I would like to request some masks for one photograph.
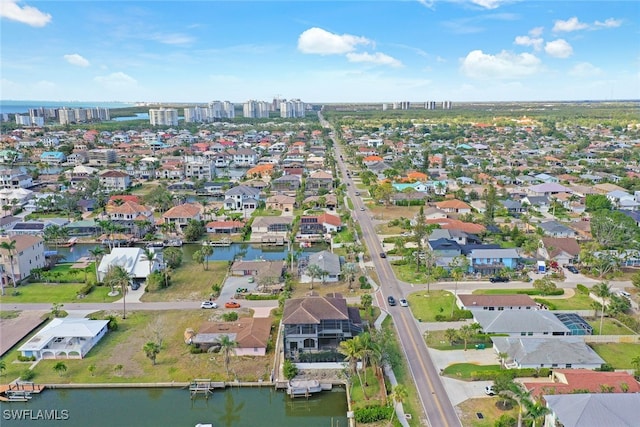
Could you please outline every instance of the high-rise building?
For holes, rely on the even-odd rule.
[[[270,103],[262,101],[249,100],[243,104],[243,113],[244,117],[251,118],[268,118],[270,109]]]
[[[78,120],[76,120],[75,110],[66,108],[63,108],[58,110],[59,123],[62,125],[65,125],[69,124],[74,123]]]
[[[430,110],[435,110],[437,105],[436,101],[428,101],[426,102],[425,103],[425,109]]]
[[[294,118],[305,117],[305,104],[299,99],[293,99],[289,101],[284,101],[280,103],[280,116],[284,118]]]
[[[446,110],[452,109],[452,101],[443,101],[442,104],[442,108]]]
[[[150,124],[156,126],[178,126],[178,114],[177,109],[171,108],[160,108],[158,109],[150,109],[149,114]]]

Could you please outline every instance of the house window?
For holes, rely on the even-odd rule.
[[[504,309],[504,307],[498,307],[498,311],[503,311]]]
[[[522,336],[526,336],[526,333],[525,332],[521,332],[520,335]]]
[[[528,336],[532,336],[533,334],[533,332],[528,332],[527,334]]]
[[[572,368],[572,364],[566,364],[565,367],[568,368]]]

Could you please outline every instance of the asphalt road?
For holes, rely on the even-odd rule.
[[[433,427],[445,427],[462,426],[445,390],[437,370],[429,354],[421,334],[409,309],[398,306],[391,307],[387,306],[387,297],[391,295],[396,296],[403,295],[401,287],[395,276],[387,259],[380,258],[378,254],[383,251],[369,213],[360,197],[356,196],[353,184],[346,174],[347,169],[341,157],[342,153],[341,147],[334,141],[337,157],[338,166],[343,176],[351,185],[347,186],[348,197],[353,201],[354,209],[353,215],[356,222],[360,225],[362,232],[361,239],[372,255],[372,259],[381,285],[377,297],[381,308],[386,309],[392,317],[421,401],[429,425]]]
[[[200,310],[200,301],[194,302],[147,302],[143,303],[137,302],[126,302],[126,312],[144,310],[152,311],[171,310]],[[114,310],[122,310],[123,306],[122,302],[114,302],[110,303],[65,303],[62,308],[66,311],[73,310],[91,311]],[[21,304],[2,304],[2,310],[41,310],[50,311],[53,304],[45,303],[25,303]],[[273,300],[240,300],[242,308],[269,307],[277,307],[279,301]],[[219,309],[225,310],[223,307]]]

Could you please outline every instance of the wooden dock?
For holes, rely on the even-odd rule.
[[[44,389],[44,386],[36,384],[32,382],[19,382],[0,385],[0,401],[9,402],[22,401],[22,402],[30,400],[33,396],[31,395],[39,393]]]
[[[215,388],[225,388],[226,384],[223,382],[215,382],[209,379],[194,379],[189,386],[190,394],[192,399],[197,397],[201,395],[208,399],[210,394],[212,394]]]

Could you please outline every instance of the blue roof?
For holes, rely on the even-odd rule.
[[[57,158],[64,159],[65,157],[64,153],[55,151],[56,152],[44,152],[41,154],[41,158]]]

